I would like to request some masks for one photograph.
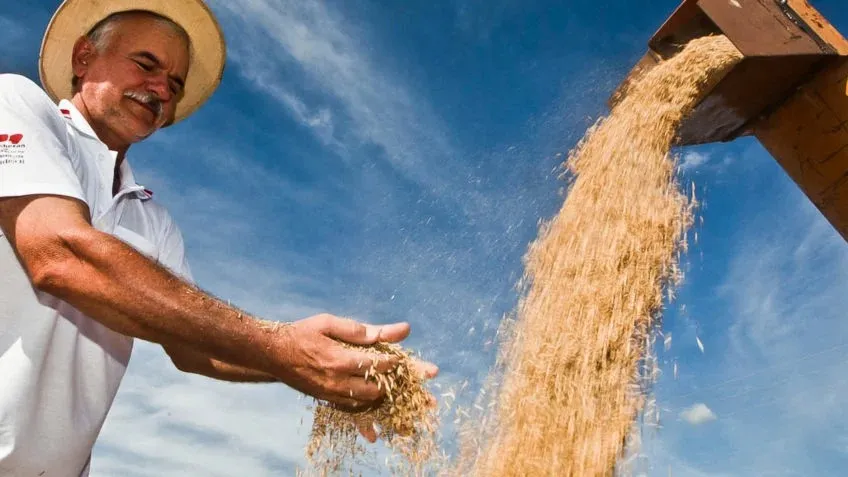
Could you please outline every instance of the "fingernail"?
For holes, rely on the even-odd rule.
[[[433,378],[438,375],[439,369],[436,365],[429,364],[431,365],[426,366],[424,370],[424,374],[426,378]]]
[[[380,335],[381,327],[374,326],[370,325],[366,325],[366,339],[372,342],[376,341]]]

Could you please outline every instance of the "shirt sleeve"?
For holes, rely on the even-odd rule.
[[[66,196],[86,202],[69,150],[67,127],[56,106],[38,86],[27,78],[18,75],[4,74],[0,76],[0,197],[10,197],[45,194]]]
[[[166,267],[178,276],[190,283],[195,283],[187,260],[183,238],[180,230],[170,215],[166,215],[163,230],[160,237],[159,256],[159,263]]]

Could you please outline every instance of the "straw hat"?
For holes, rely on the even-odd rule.
[[[112,14],[132,10],[149,11],[170,19],[185,29],[189,36],[193,47],[184,96],[177,105],[174,122],[178,122],[191,114],[210,97],[221,81],[226,57],[226,47],[220,26],[212,13],[202,0],[65,0],[59,7],[48,26],[41,47],[39,66],[42,84],[54,101],[72,97],[72,54],[74,44],[78,38],[85,35],[100,21]]]

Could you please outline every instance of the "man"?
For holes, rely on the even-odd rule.
[[[352,411],[378,405],[384,394],[364,378],[369,355],[343,347],[338,341],[368,345],[378,341],[397,342],[407,337],[409,326],[403,323],[377,327],[324,314],[281,326],[258,320],[192,286],[179,230],[165,210],[135,180],[125,156],[131,145],[194,112],[218,86],[224,64],[225,49],[219,25],[201,0],[66,0],[53,17],[42,44],[40,71],[46,93],[22,76],[0,74],[0,449],[0,476],[87,476],[92,448],[130,358],[133,337],[162,344],[178,369],[224,380],[248,382],[283,382],[300,391]],[[421,373],[433,378],[438,370],[433,364],[420,363]],[[375,439],[374,428],[366,425],[360,430],[370,440]],[[377,365],[385,371],[397,363],[388,358]]]

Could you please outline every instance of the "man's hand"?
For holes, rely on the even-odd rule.
[[[385,398],[385,390],[378,389],[376,383],[366,381],[365,376],[373,364],[376,372],[387,372],[398,365],[398,358],[389,356],[375,361],[373,353],[345,347],[340,342],[358,345],[369,345],[379,342],[397,343],[406,338],[410,331],[409,323],[401,323],[379,326],[365,324],[327,314],[321,314],[281,327],[279,332],[289,337],[284,361],[288,366],[279,373],[284,382],[295,389],[351,412],[360,411],[375,407]],[[438,369],[433,363],[419,362],[417,371],[428,379],[436,376]]]

